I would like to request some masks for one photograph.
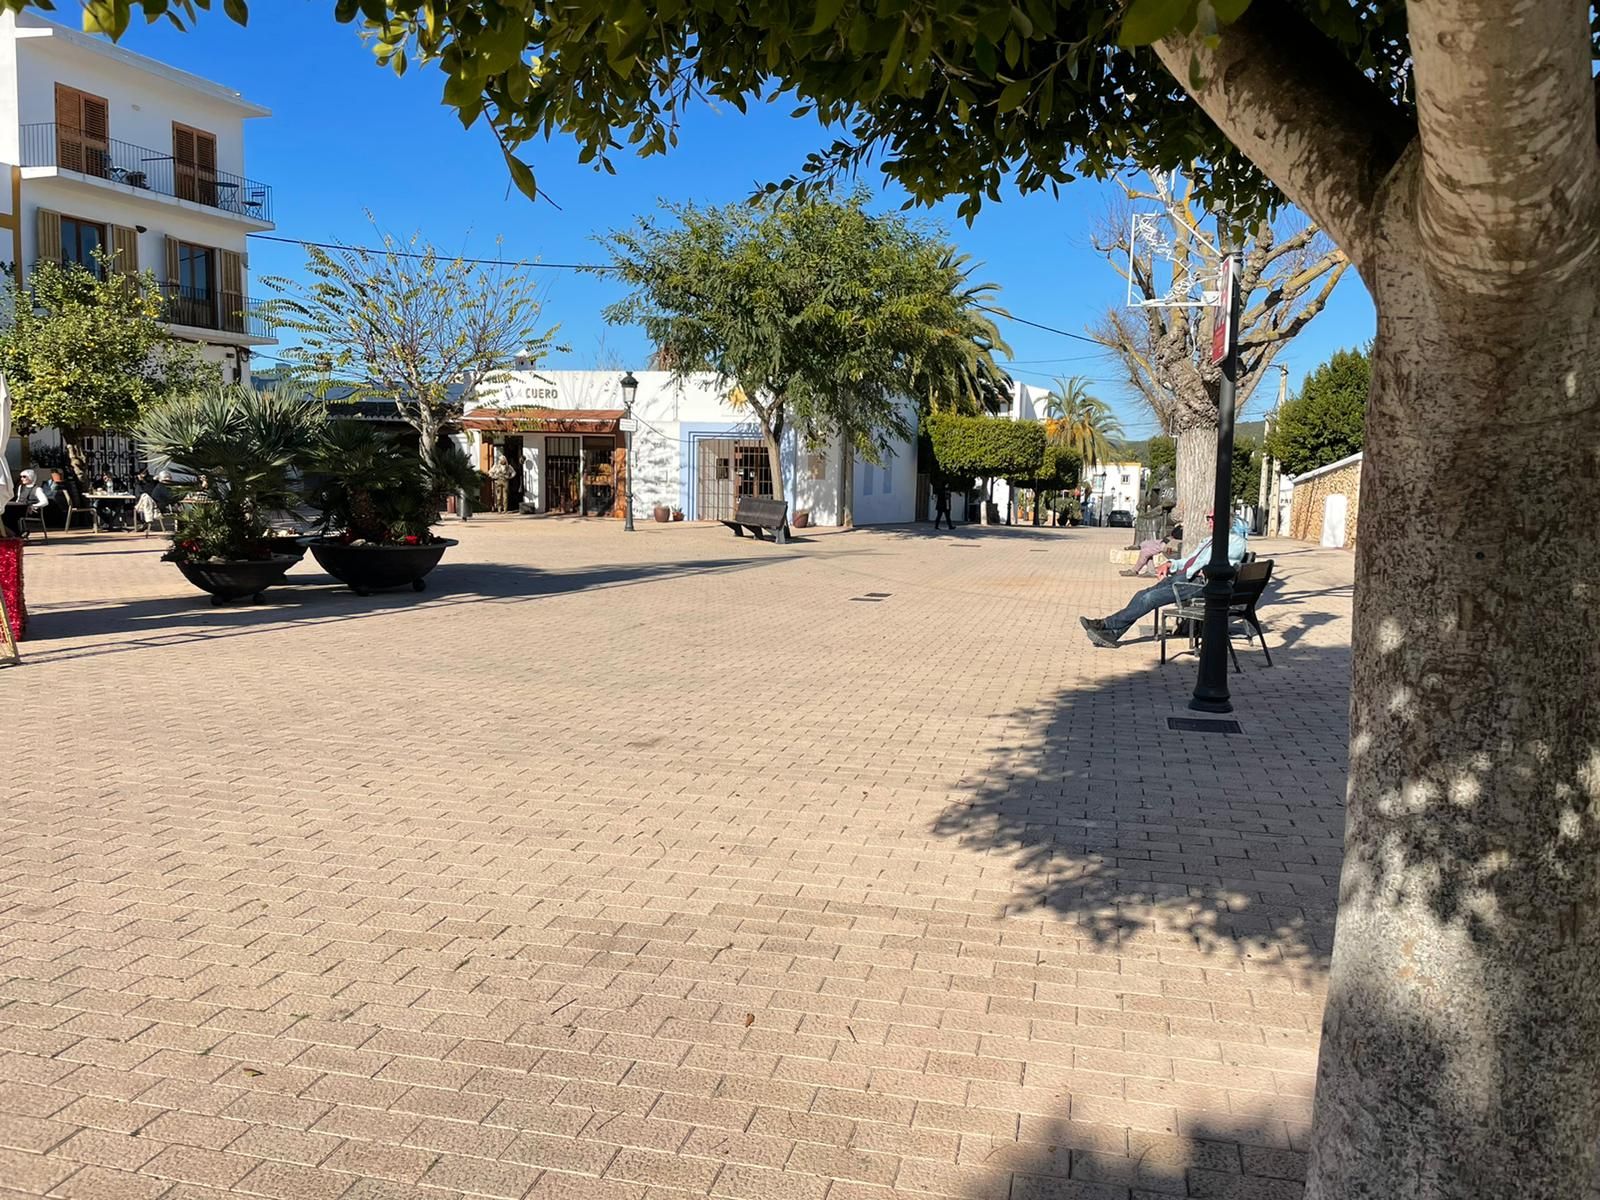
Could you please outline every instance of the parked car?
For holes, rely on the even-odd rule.
[[[1132,528],[1135,524],[1135,514],[1128,510],[1116,509],[1109,512],[1108,525],[1114,527],[1121,527]]]

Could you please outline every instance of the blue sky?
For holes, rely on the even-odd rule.
[[[333,22],[327,0],[279,0],[252,6],[248,30],[212,13],[190,32],[136,24],[123,39],[127,47],[237,89],[275,114],[247,124],[246,172],[273,187],[280,236],[373,244],[367,209],[386,230],[406,234],[418,229],[443,249],[490,256],[502,236],[506,256],[555,262],[598,261],[594,235],[626,225],[662,198],[708,204],[743,200],[760,184],[790,174],[828,136],[813,119],[791,120],[792,103],[761,107],[748,114],[702,107],[689,116],[678,148],[663,158],[618,157],[615,177],[577,164],[575,144],[562,138],[523,151],[559,209],[509,192],[500,152],[486,126],[465,130],[439,99],[442,77],[435,69],[413,67],[403,79],[377,66],[353,29]],[[975,276],[1001,284],[1000,304],[1020,317],[1076,333],[1124,295],[1123,282],[1089,245],[1089,235],[1110,197],[1103,186],[1080,180],[1056,196],[1006,193],[968,228],[946,204],[924,214],[981,265]],[[639,329],[607,325],[600,310],[618,295],[618,286],[600,277],[545,270],[546,311],[571,351],[549,359],[551,368],[644,364],[649,346]],[[1003,321],[1017,378],[1046,386],[1057,375],[1084,374],[1097,381],[1096,392],[1114,403],[1130,437],[1154,433],[1153,422],[1131,403],[1109,363],[1090,344]],[[1306,372],[1341,346],[1363,343],[1372,335],[1373,310],[1361,283],[1349,274],[1329,306],[1285,354],[1293,389]],[[304,256],[295,246],[252,241],[251,275],[297,275]],[[891,209],[904,199],[874,173],[863,177]],[[1260,414],[1260,397],[1245,417]]]

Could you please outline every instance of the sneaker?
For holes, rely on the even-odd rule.
[[[1090,640],[1097,646],[1105,648],[1117,648],[1119,644],[1117,639],[1114,635],[1107,631],[1102,621],[1086,617],[1080,617],[1080,623]]]
[[[1138,575],[1139,573],[1135,568],[1126,568],[1119,571],[1119,575],[1126,577],[1133,577]]]

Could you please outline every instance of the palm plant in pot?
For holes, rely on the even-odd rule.
[[[325,570],[360,595],[406,585],[420,592],[425,586],[424,577],[438,564],[445,550],[457,542],[432,533],[444,496],[460,487],[471,469],[459,449],[440,447],[432,470],[424,462],[413,439],[357,421],[337,420],[328,422],[311,457],[311,469],[317,481],[312,500],[322,513],[322,535],[311,543],[311,553]]]
[[[237,385],[164,399],[144,413],[135,427],[135,439],[154,467],[194,481],[177,487],[186,502],[179,506],[172,545],[163,558],[174,563],[191,583],[212,595],[213,604],[248,596],[260,602],[263,589],[279,581],[305,550],[292,534],[281,536],[270,525],[273,514],[291,510],[296,502],[294,479],[326,420],[323,407],[290,390],[264,394]]]

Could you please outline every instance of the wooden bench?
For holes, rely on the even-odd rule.
[[[763,540],[763,530],[771,531],[776,544],[785,544],[790,540],[787,519],[787,502],[776,498],[742,495],[737,499],[732,520],[721,521],[738,536],[743,537],[747,528],[757,540]]]

